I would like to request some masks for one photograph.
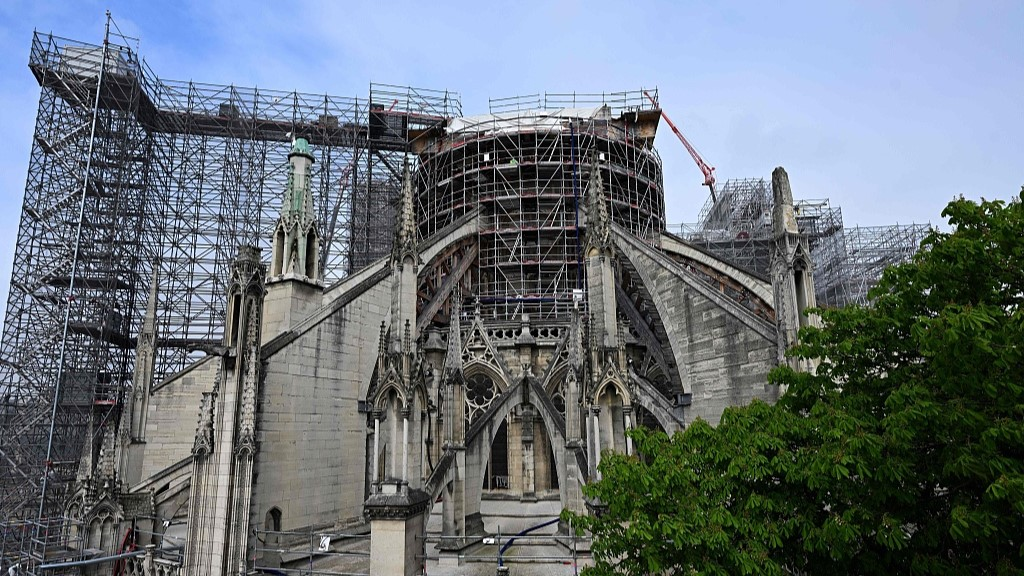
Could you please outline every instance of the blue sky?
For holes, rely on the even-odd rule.
[[[486,112],[488,98],[534,93],[619,91],[657,85],[663,106],[716,170],[719,179],[769,176],[774,166],[786,166],[797,198],[828,198],[841,207],[847,225],[941,221],[940,210],[954,195],[1010,199],[1024,182],[1024,1],[820,2],[507,2],[240,2],[213,0],[170,2],[6,0],[0,4],[0,131],[8,143],[0,149],[0,298],[6,298],[39,90],[27,66],[32,29],[98,44],[102,39],[105,9],[109,8],[123,33],[140,38],[141,53],[161,78],[364,97],[371,81],[460,91],[465,114]],[[699,171],[665,125],[656,140],[664,162],[669,222],[693,221],[707,196]]]

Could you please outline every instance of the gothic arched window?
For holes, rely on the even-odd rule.
[[[466,403],[467,409],[466,414],[468,426],[472,424],[480,414],[486,412],[493,402],[497,394],[493,380],[485,374],[477,374],[468,378],[466,382]]]

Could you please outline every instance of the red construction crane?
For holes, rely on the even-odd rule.
[[[685,147],[704,175],[704,181],[703,185],[708,186],[711,194],[712,202],[716,202],[714,167],[708,165],[692,145],[691,145],[662,108],[660,113],[666,122]],[[655,107],[660,109],[660,107],[656,100],[645,89],[644,94],[652,103]]]

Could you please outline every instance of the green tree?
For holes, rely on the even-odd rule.
[[[588,574],[883,574],[1024,574],[1024,189],[1014,202],[954,200],[944,210],[953,231],[931,233],[911,262],[888,269],[871,295],[871,305],[819,310],[822,327],[801,330],[801,342],[790,354],[821,361],[814,375],[780,367],[770,373],[771,382],[789,387],[776,406],[760,402],[727,410],[716,428],[699,420],[672,437],[641,429],[632,433],[640,456],[608,455],[601,459],[602,480],[585,487],[586,496],[600,503],[599,514],[572,518],[576,526],[593,532],[596,566]]]

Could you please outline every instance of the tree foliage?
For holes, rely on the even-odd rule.
[[[821,328],[805,328],[791,354],[820,362],[814,375],[779,366],[769,376],[771,382],[789,387],[775,406],[760,402],[726,410],[717,428],[698,420],[672,437],[646,430],[632,432],[640,456],[606,455],[601,460],[602,480],[585,487],[586,496],[601,503],[601,514],[572,518],[576,525],[593,533],[596,564],[588,574],[1001,574],[1024,573],[1024,201],[1011,202],[954,200],[944,210],[953,231],[931,233],[911,262],[888,269],[871,295],[871,305],[819,310]]]

